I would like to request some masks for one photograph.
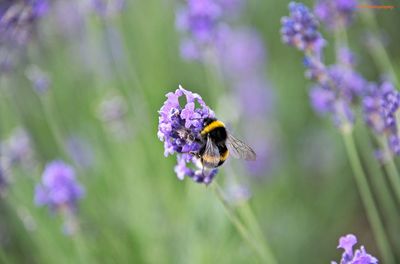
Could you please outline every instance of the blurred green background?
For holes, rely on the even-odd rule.
[[[179,181],[174,173],[175,157],[164,158],[163,144],[157,139],[158,111],[164,102],[166,93],[173,91],[181,84],[186,88],[201,95],[218,116],[218,103],[230,87],[212,87],[203,64],[181,60],[179,52],[179,35],[175,28],[175,10],[181,2],[170,0],[130,0],[121,12],[105,19],[93,14],[73,17],[67,15],[67,1],[54,2],[49,13],[41,19],[33,38],[15,71],[1,76],[0,130],[1,140],[6,141],[17,127],[23,127],[30,135],[35,166],[21,164],[6,169],[11,178],[6,193],[0,201],[0,244],[3,248],[1,262],[8,263],[256,263],[257,259],[251,248],[245,243],[229,220],[220,202],[210,188],[187,179]],[[278,144],[275,167],[260,177],[241,175],[237,181],[247,183],[252,193],[249,202],[259,220],[263,233],[280,263],[325,263],[340,259],[340,252],[336,249],[338,237],[354,232],[372,255],[379,257],[346,157],[339,134],[329,119],[317,116],[310,107],[308,96],[309,83],[305,80],[301,54],[280,42],[280,18],[287,14],[287,1],[247,0],[239,25],[256,29],[266,44],[266,74],[275,94],[273,111],[278,133],[270,141]],[[78,215],[81,227],[78,234],[69,237],[62,232],[62,217],[33,204],[34,188],[39,181],[45,164],[54,159],[62,159],[76,167],[78,179],[86,189],[86,195],[80,202]],[[364,42],[368,31],[358,16],[349,33],[351,46],[358,55],[360,70],[368,79],[378,79],[381,73],[375,65]],[[398,25],[400,21],[399,10],[376,11],[381,35],[386,40],[386,48],[396,66],[400,58]],[[47,73],[52,81],[49,90],[45,95],[37,95],[26,75],[27,66],[34,64]],[[220,170],[215,180],[223,187],[227,186],[231,168],[242,161],[230,160]],[[104,109],[115,108],[114,99],[123,105],[116,111],[123,117],[116,123],[101,115]],[[78,159],[68,151],[67,142],[74,139],[85,142]],[[364,161],[371,158],[373,147],[369,143],[360,145]],[[332,44],[328,44],[327,61],[333,58]],[[362,144],[368,133],[356,130]],[[241,131],[241,122],[232,125],[234,131]],[[333,40],[330,32],[323,32],[328,41]],[[224,105],[227,110],[235,105]]]

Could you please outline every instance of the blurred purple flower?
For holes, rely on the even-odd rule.
[[[377,259],[373,256],[367,253],[364,247],[365,246],[362,246],[354,252],[353,251],[353,246],[357,243],[357,239],[355,235],[351,234],[346,235],[340,238],[338,247],[336,248],[340,248],[344,250],[340,264],[378,264],[378,259]],[[333,264],[337,264],[337,262],[332,261],[331,263]]]
[[[361,75],[354,71],[352,67],[348,67],[341,64],[337,64],[329,67],[328,72],[330,80],[334,83],[335,87],[340,91],[340,93],[347,97],[351,100],[355,97],[361,95],[365,92],[365,88],[367,83]]]
[[[92,10],[92,8],[81,2],[73,1],[55,1],[52,6],[52,10],[51,14],[54,21],[55,25],[61,34],[66,37],[66,40],[72,41],[77,38],[81,39],[81,42],[85,40],[84,36],[86,28],[85,24],[85,20],[88,16],[88,15]]]
[[[190,61],[191,60],[199,60],[201,57],[201,51],[200,51],[198,46],[193,40],[187,39],[182,41],[181,40],[180,51],[181,55],[183,59]]]
[[[72,160],[77,164],[85,168],[90,167],[93,163],[93,151],[89,143],[89,142],[78,136],[71,136],[67,138],[66,143],[66,148],[69,155]]]
[[[338,61],[343,65],[349,67],[355,66],[356,62],[356,58],[353,52],[348,48],[345,48],[343,47],[339,49],[338,54]]]
[[[246,1],[240,0],[218,0],[218,3],[219,1],[221,7],[224,12],[228,12],[231,14],[233,14],[238,11],[241,10],[242,7],[245,2]]]
[[[208,184],[211,182],[217,171],[215,168],[209,172],[204,170],[198,161],[197,157],[191,153],[198,152],[202,146],[200,139],[200,133],[204,125],[205,119],[214,117],[213,111],[209,108],[198,94],[186,90],[180,86],[174,93],[171,92],[166,95],[167,99],[164,103],[159,112],[158,138],[164,142],[164,155],[167,156],[171,154],[177,153],[178,163],[175,168],[175,172],[180,180],[187,176],[198,182]],[[182,96],[186,97],[186,102],[185,106],[181,106],[179,100]],[[193,163],[199,168],[196,170],[187,167],[187,163]]]
[[[84,189],[77,181],[75,177],[75,172],[73,168],[62,161],[53,161],[47,164],[42,176],[42,181],[36,187],[34,201],[37,206],[48,206],[50,210],[54,211],[61,210],[65,210],[72,212],[76,210],[78,200],[82,199],[84,195]]]
[[[217,45],[218,40],[222,37],[220,34],[224,24],[224,18],[234,15],[241,7],[241,0],[187,0],[185,5],[178,9],[176,15],[176,29],[182,34],[182,38],[180,46],[181,55],[184,59],[191,60],[199,60],[203,58],[202,53],[209,48]]]
[[[125,5],[125,0],[90,0],[93,9],[99,16],[104,17],[109,17],[113,16],[117,14],[122,11]]]
[[[3,1],[0,5],[0,43],[5,42],[11,43],[19,45],[25,44],[29,39],[32,29],[37,20],[41,17],[48,11],[49,5],[48,0],[21,0],[19,1]]]
[[[392,134],[393,135],[389,135],[388,143],[389,141],[389,146],[392,152],[397,155],[400,155],[400,139],[398,135]]]
[[[216,29],[218,24],[218,20],[222,14],[221,6],[215,1],[209,0],[188,0],[186,6],[178,11],[177,16],[176,25],[179,30],[189,33],[193,38],[196,41],[203,43],[205,43],[212,40]]]
[[[320,83],[326,81],[327,77],[327,73],[326,66],[322,61],[320,56],[314,56],[306,55],[303,60],[303,63],[306,68],[305,76],[306,78]]]
[[[259,35],[255,30],[248,28],[242,28],[234,30],[226,27],[220,31],[220,40],[218,43],[218,53],[220,61],[223,65],[225,74],[229,76],[232,79],[238,79],[243,80],[242,76],[259,75],[263,72],[265,65],[266,55],[263,41]]]
[[[320,54],[312,55],[306,55],[304,62],[306,69],[306,76],[312,80],[317,82],[310,91],[311,104],[317,113],[324,114],[328,113],[332,114],[335,124],[342,129],[347,129],[354,121],[354,115],[352,110],[352,106],[360,97],[366,93],[368,83],[359,73],[354,70],[354,63],[353,56],[350,50],[346,50],[342,49],[341,57],[337,64],[326,66],[322,60]]]
[[[251,196],[251,192],[248,186],[240,185],[236,184],[232,184],[227,187],[225,192],[226,194],[226,200],[232,204],[237,205],[243,202],[245,202],[249,200]]]
[[[242,107],[243,114],[250,118],[252,117],[269,115],[273,110],[275,105],[274,103],[275,95],[268,80],[262,75],[257,75],[250,77],[251,76],[239,76],[238,72],[236,83],[235,81],[232,85],[236,92],[240,103]],[[242,77],[241,81],[238,79]]]
[[[4,197],[9,183],[9,179],[8,179],[6,170],[5,165],[7,165],[3,163],[5,163],[3,160],[4,158],[0,156],[0,198]]]
[[[322,86],[316,85],[310,91],[310,95],[311,103],[314,109],[317,113],[323,114],[331,112],[333,110],[333,106],[335,99],[335,95],[333,91],[327,88]]]
[[[132,133],[132,129],[127,121],[128,109],[127,103],[123,97],[119,95],[109,95],[100,102],[97,113],[98,117],[103,123],[107,131],[115,138],[120,140],[128,138]]]
[[[281,21],[282,27],[281,29],[282,41],[287,44],[293,46],[302,51],[311,52],[317,54],[319,54],[321,50],[325,45],[325,41],[318,30],[319,25],[317,20],[312,12],[305,5],[301,3],[291,2],[289,5],[290,17],[283,17]]]
[[[399,112],[400,104],[400,94],[394,87],[392,83],[388,82],[384,82],[380,85],[370,85],[369,93],[363,98],[363,106],[364,118],[368,126],[378,135],[385,135],[388,141],[389,146],[394,154],[400,155],[400,139],[398,135],[398,122],[400,111]]]
[[[393,115],[395,109],[387,109],[388,105],[387,100],[393,97],[389,94],[397,93],[393,87],[390,83],[384,83],[380,86],[372,84],[369,87],[369,91],[364,97],[362,102],[363,106],[364,118],[368,126],[372,128],[375,133],[380,134],[384,133],[385,131],[389,132],[395,128],[395,119]]]
[[[16,1],[6,0],[0,2],[0,73],[6,73],[12,71],[17,63],[19,56],[19,49],[24,47],[30,39],[34,28],[38,20],[48,11],[49,3],[47,0],[22,0]]]
[[[49,75],[45,72],[35,65],[30,65],[27,69],[25,73],[27,77],[32,84],[33,87],[36,92],[40,94],[44,94],[49,88],[50,84],[51,86],[51,81]]]
[[[17,127],[13,130],[11,134],[2,144],[2,148],[4,156],[8,158],[10,162],[11,166],[17,164],[21,165],[26,166],[32,165],[33,161],[33,153],[32,144],[30,136],[27,131],[22,128]]]
[[[315,6],[314,11],[316,15],[327,27],[331,29],[335,29],[340,26],[346,26],[352,21],[354,12],[355,12],[357,5],[357,0],[319,0]]]

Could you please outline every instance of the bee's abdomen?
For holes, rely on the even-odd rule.
[[[218,166],[221,166],[225,161],[228,157],[229,155],[229,151],[226,146],[222,146],[224,147],[219,147],[220,159],[219,164],[218,162]]]
[[[208,135],[216,144],[225,143],[225,142],[227,138],[227,133],[225,128],[223,127],[218,127],[209,132]]]

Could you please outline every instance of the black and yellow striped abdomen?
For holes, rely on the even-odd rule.
[[[218,147],[219,155],[215,157],[204,155],[205,149],[205,144],[200,151],[200,155],[204,163],[208,164],[212,163],[218,166],[222,165],[229,156],[229,152],[226,146],[227,134],[224,123],[216,119],[209,118],[205,120],[205,125],[201,132],[202,137],[204,142],[207,142],[207,138],[210,138],[214,144]],[[216,162],[215,158],[219,159],[218,163]]]

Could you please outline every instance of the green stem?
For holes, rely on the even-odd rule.
[[[393,155],[392,155],[387,142],[385,138],[381,138],[380,141],[384,151],[385,161],[384,167],[388,175],[389,179],[391,183],[399,203],[400,203],[400,176],[393,159]]]
[[[246,227],[240,220],[224,197],[222,190],[215,181],[212,186],[213,190],[217,197],[221,202],[230,220],[242,237],[253,249],[259,256],[263,263],[268,263],[273,264],[277,262],[270,251],[266,249],[254,239],[249,231]]]
[[[256,236],[258,240],[263,246],[268,255],[272,256],[273,254],[265,237],[257,219],[255,216],[253,211],[248,202],[244,202],[239,208],[239,212],[244,220],[245,220],[255,236]]]
[[[4,250],[1,246],[0,249],[0,259],[1,263],[7,264],[10,263],[9,259],[8,259]]]
[[[363,21],[367,28],[371,29],[371,34],[373,35],[369,41],[372,41],[371,46],[369,49],[373,59],[379,68],[384,72],[388,72],[398,88],[399,88],[400,83],[395,71],[393,65],[387,52],[385,48],[377,35],[379,34],[379,28],[372,10],[367,9],[363,9],[361,13],[361,17]],[[367,5],[370,1],[366,0],[365,2]]]
[[[397,208],[395,199],[392,195],[392,191],[389,184],[385,178],[387,176],[382,169],[381,163],[377,163],[377,158],[373,155],[370,147],[365,147],[359,150],[360,155],[362,160],[366,167],[365,169],[368,175],[370,175],[371,185],[372,191],[376,191],[377,202],[378,208],[382,208],[382,216],[387,222],[387,233],[389,238],[393,243],[394,248],[400,248],[400,237],[397,235],[400,231],[400,227],[398,224],[398,219],[400,218],[399,211]],[[366,135],[359,134],[358,140],[360,140],[357,145],[364,146],[369,146],[369,143],[372,139],[371,135],[365,136],[369,133],[365,130],[363,131]]]
[[[395,262],[394,257],[391,251],[387,236],[386,235],[375,203],[373,199],[371,191],[365,174],[361,164],[352,134],[353,133],[342,133],[343,138],[350,163],[353,170],[353,174],[364,206],[366,210],[368,220],[372,228],[372,230],[377,241],[378,248],[381,252],[383,258],[383,262],[389,264],[394,264]]]
[[[78,230],[76,234],[74,234],[73,240],[75,248],[77,252],[80,263],[85,264],[95,263],[91,258],[89,254],[83,237],[80,230]]]
[[[208,48],[210,49],[205,50],[203,55],[204,65],[205,74],[207,79],[208,87],[210,94],[213,98],[219,98],[221,93],[224,89],[223,75],[221,71],[220,63],[218,60],[215,49],[212,47]]]
[[[64,228],[70,229],[67,231],[72,233],[68,234],[70,235],[79,259],[79,262],[83,264],[89,263],[93,263],[93,262],[90,255],[89,255],[87,246],[85,242],[85,239],[82,233],[80,225],[79,220],[75,214],[75,213],[70,210],[70,208],[66,207],[61,207],[61,210],[58,212],[62,215],[64,222]]]
[[[40,101],[43,111],[44,111],[45,119],[46,120],[50,130],[58,146],[59,150],[66,154],[65,148],[64,147],[64,143],[62,134],[57,126],[57,122],[54,116],[54,112],[51,110],[50,105],[50,98],[46,97],[46,94],[45,97],[39,96]]]
[[[334,32],[335,38],[335,43],[336,61],[337,63],[340,62],[340,50],[343,48],[348,48],[348,42],[347,33],[344,27],[343,26],[339,26]]]

